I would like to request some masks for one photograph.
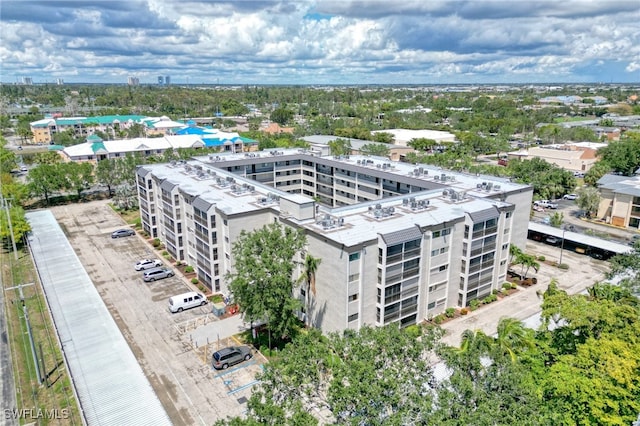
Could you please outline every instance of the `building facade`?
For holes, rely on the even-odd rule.
[[[640,230],[640,176],[633,176],[633,177],[614,175],[605,175],[596,183],[600,192],[600,201],[597,213],[597,218],[601,219],[605,222],[615,226]]]
[[[213,155],[184,162],[140,166],[136,173],[143,229],[151,235],[162,240],[173,257],[193,266],[202,282],[214,291],[228,293],[225,274],[233,270],[232,246],[241,232],[254,230],[274,222],[304,230],[307,237],[306,252],[320,260],[314,289],[299,288],[296,294],[305,305],[302,313],[310,324],[326,332],[394,323],[404,326],[415,324],[443,312],[446,308],[467,306],[471,300],[483,298],[502,285],[506,278],[510,244],[524,247],[533,188],[493,177],[459,174],[431,167],[392,163],[382,158],[358,157],[320,157],[303,150],[288,150],[254,153]]]

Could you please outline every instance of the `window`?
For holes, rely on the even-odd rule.
[[[350,322],[354,321],[358,319],[359,315],[358,313],[354,313],[356,314],[349,315],[348,320],[348,322]]]
[[[506,212],[506,218],[510,218],[512,214],[511,212]]]
[[[435,231],[432,233],[432,237],[434,238],[437,238],[441,236],[441,231]]]
[[[442,236],[450,235],[451,231],[451,228],[446,228],[442,230],[441,233]]]
[[[435,256],[439,254],[440,252],[440,250],[439,249],[435,249],[431,251],[431,256]]]
[[[350,295],[348,299],[350,303],[351,302],[358,300],[358,293]]]
[[[360,257],[360,252],[357,252],[349,254],[349,261],[354,261],[359,259]]]
[[[349,282],[353,282],[359,280],[359,273],[357,273],[349,275]]]

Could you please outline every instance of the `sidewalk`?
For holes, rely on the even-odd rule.
[[[446,331],[442,342],[455,347],[460,345],[462,333],[466,330],[481,330],[488,335],[496,334],[499,320],[504,317],[515,318],[519,320],[524,320],[540,312],[542,300],[537,293],[545,291],[552,278],[557,278],[559,288],[570,294],[580,293],[597,281],[604,280],[604,274],[608,269],[607,262],[596,260],[586,256],[564,250],[563,255],[563,262],[569,265],[569,270],[563,270],[540,262],[541,266],[538,273],[530,269],[529,276],[535,276],[538,280],[538,284],[527,288],[519,287],[519,291],[505,298],[482,307],[464,316],[448,321],[440,326]],[[556,260],[560,253],[560,249],[556,247],[528,241],[525,251],[529,254],[542,255],[551,260]],[[519,272],[518,266],[515,271]]]

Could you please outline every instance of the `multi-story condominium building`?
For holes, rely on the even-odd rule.
[[[640,176],[625,176],[606,174],[597,182],[597,186],[600,192],[600,202],[598,207],[597,216],[605,222],[615,226],[636,229],[640,229]]]
[[[29,123],[33,134],[33,142],[48,144],[52,142],[55,134],[67,131],[71,131],[75,137],[87,137],[93,135],[97,131],[103,132],[116,138],[118,132],[125,130],[136,124],[143,124],[143,120],[150,120],[151,118],[139,115],[111,115],[107,116],[81,117],[47,118]]]
[[[140,166],[136,172],[143,228],[163,241],[171,255],[194,266],[200,280],[214,291],[228,292],[225,273],[233,270],[232,246],[242,230],[250,231],[274,222],[304,230],[307,237],[307,253],[322,260],[316,273],[316,289],[299,288],[296,294],[304,304],[304,312],[310,324],[327,332],[370,325],[397,323],[402,326],[418,323],[451,307],[465,306],[501,287],[506,277],[510,244],[525,246],[533,188],[494,177],[462,174],[427,166],[393,163],[381,158],[353,156],[340,158],[319,156],[303,149],[254,153],[213,155],[184,162]]]

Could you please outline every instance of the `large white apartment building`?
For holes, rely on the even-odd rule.
[[[274,222],[305,230],[308,242],[307,253],[322,260],[316,273],[315,293],[307,295],[303,286],[296,295],[303,301],[310,324],[327,332],[370,325],[397,323],[402,326],[418,323],[451,307],[467,306],[471,300],[481,298],[500,288],[506,277],[510,244],[525,246],[533,188],[494,177],[461,174],[428,166],[393,163],[381,158],[361,157],[322,157],[305,149],[237,154],[213,155],[184,162],[139,166],[137,173],[142,222],[145,230],[163,241],[173,256],[194,266],[200,280],[215,291],[228,292],[225,274],[233,268],[232,245],[242,230],[250,231]]]

